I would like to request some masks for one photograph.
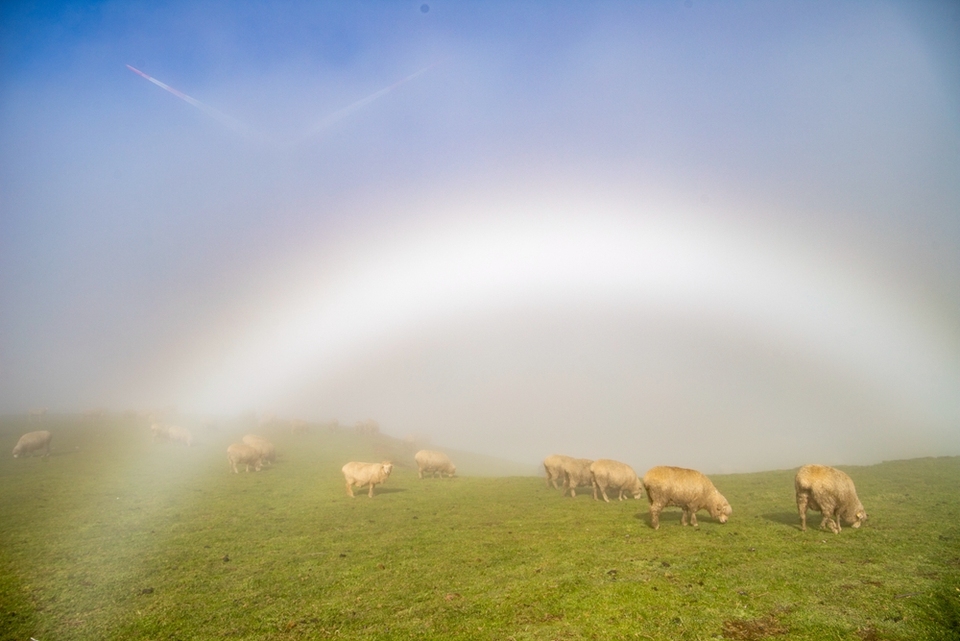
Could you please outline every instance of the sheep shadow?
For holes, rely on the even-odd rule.
[[[47,459],[53,457],[57,457],[73,455],[79,453],[79,449],[75,448],[73,449],[52,449],[48,455],[37,455],[25,456],[22,458],[36,458]]]
[[[682,511],[670,510],[661,512],[659,521],[661,525],[674,523],[679,525],[682,515]],[[634,518],[641,521],[648,527],[652,528],[652,525],[649,511],[644,512],[639,512],[634,515]]]
[[[388,494],[402,492],[407,492],[406,488],[399,488],[377,487],[374,491],[374,495],[384,494]]]
[[[760,515],[766,520],[771,522],[790,526],[800,531],[799,515],[795,510],[793,512],[779,512],[767,513]]]

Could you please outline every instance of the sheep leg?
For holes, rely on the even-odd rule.
[[[601,485],[600,488],[604,501],[609,503],[610,502],[606,492],[606,486]]]
[[[837,526],[829,514],[825,512],[820,525],[820,529],[827,529],[834,533],[838,533],[838,529]]]
[[[348,482],[347,481],[346,487],[348,496],[352,497],[351,498],[355,497],[355,496],[352,489],[352,483]]]
[[[833,533],[838,534],[841,530],[839,511],[838,507],[831,512],[830,528]]]
[[[798,510],[800,515],[801,523],[801,531],[806,531],[806,515],[807,511],[808,497],[802,493],[797,495],[797,502]]]
[[[651,504],[650,509],[651,526],[656,530],[660,529],[659,528],[659,516],[663,506],[656,504]]]
[[[695,528],[699,528],[698,522],[696,516],[696,511],[692,508],[687,508],[689,512],[690,516],[689,520],[691,525]]]
[[[373,497],[374,485],[375,484],[371,482],[369,485],[369,488],[368,497],[371,498]]]

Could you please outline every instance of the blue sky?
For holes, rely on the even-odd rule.
[[[429,435],[435,443],[534,461],[554,451],[594,457],[624,454],[637,466],[666,462],[719,470],[960,453],[960,23],[956,3],[681,2],[503,3],[423,2],[339,3],[5,3],[0,18],[0,411],[177,408],[189,415],[254,411],[348,422],[374,416],[388,433]],[[128,64],[243,124],[234,128],[131,72]],[[358,103],[346,116],[311,134],[326,117]],[[422,71],[368,103],[357,102]],[[676,443],[703,441],[697,453]]]

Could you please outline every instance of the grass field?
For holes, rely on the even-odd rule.
[[[265,434],[277,444],[279,461],[260,473],[232,475],[225,457],[226,446],[244,432],[198,431],[196,447],[152,443],[146,426],[118,418],[93,421],[52,416],[42,426],[55,434],[50,458],[14,459],[9,454],[19,435],[31,428],[25,418],[8,417],[0,427],[0,639],[55,641],[99,639],[308,639],[326,638],[507,639],[956,639],[960,631],[960,458],[919,459],[848,468],[870,517],[864,528],[833,534],[814,529],[799,532],[790,470],[711,477],[735,509],[729,523],[721,526],[702,512],[699,530],[679,526],[679,510],[666,511],[659,532],[649,528],[646,501],[596,502],[586,495],[566,499],[535,476],[469,476],[493,469],[491,459],[456,460],[463,477],[419,481],[409,452],[392,439],[316,430],[304,435]],[[395,472],[373,499],[346,497],[339,468],[347,460],[375,460],[393,455]]]

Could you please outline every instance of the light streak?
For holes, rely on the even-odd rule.
[[[194,98],[175,89],[128,64],[126,67],[147,80],[207,114],[230,128],[243,133],[251,133],[250,128],[240,121],[225,114]]]
[[[318,123],[306,131],[303,138],[308,138],[317,135],[344,118],[391,92],[402,85],[418,77],[426,72],[438,63],[433,63],[383,89],[382,89],[343,108],[327,116]]]
[[[300,139],[301,142],[319,134],[331,126],[360,109],[386,95],[402,85],[420,76],[438,63],[434,63],[398,81],[327,116],[304,133]],[[174,88],[128,64],[127,68],[147,80],[207,114],[233,130],[265,140],[267,137],[257,133],[245,124]]]

